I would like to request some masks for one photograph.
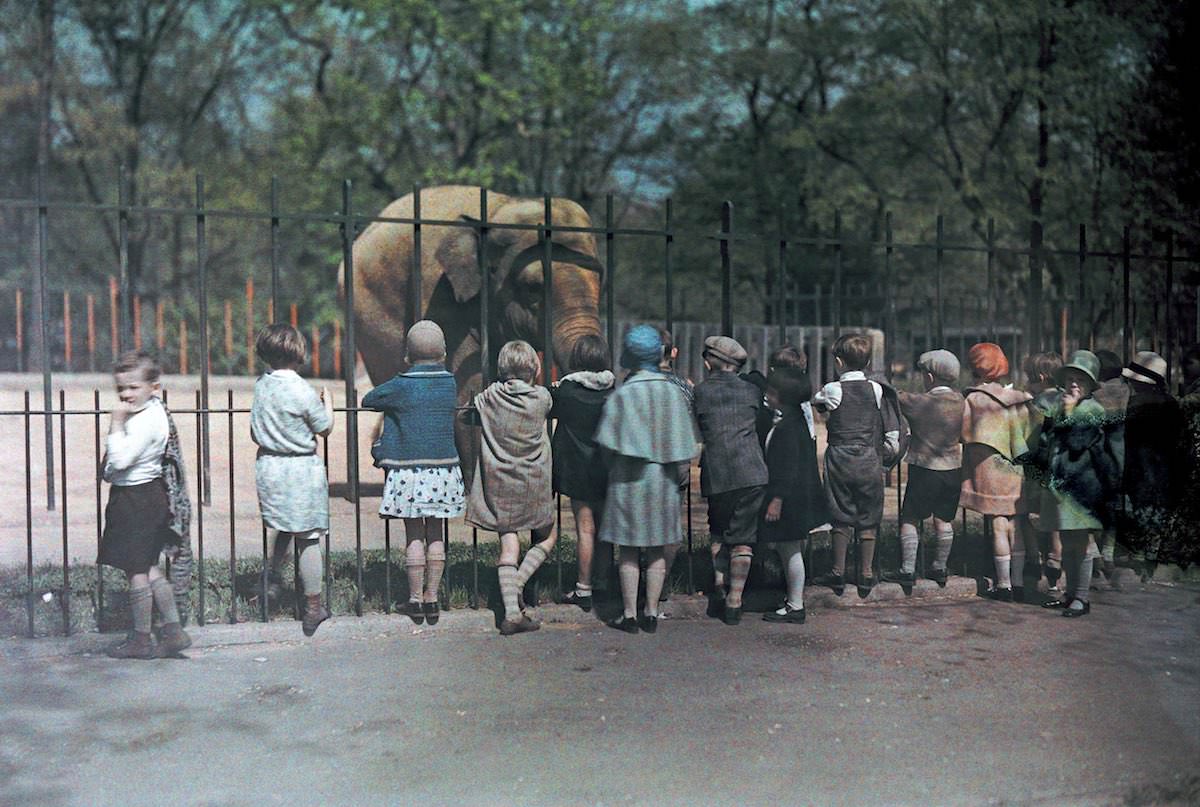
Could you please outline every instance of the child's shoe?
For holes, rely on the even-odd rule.
[[[785,603],[783,607],[775,611],[764,614],[763,620],[767,622],[795,624],[805,624],[806,613],[804,608],[793,608],[789,605]]]
[[[709,593],[706,611],[706,615],[711,618],[717,619],[722,618],[725,610],[725,596],[724,591],[719,588]]]
[[[947,583],[948,573],[946,569],[931,568],[927,576],[929,580],[933,580],[940,588],[945,588]]]
[[[504,636],[511,636],[519,633],[536,631],[540,629],[540,625],[523,614],[517,619],[506,619],[502,621],[499,627],[499,632]]]
[[[423,612],[427,623],[432,626],[437,624],[440,618],[440,604],[435,601],[433,602],[424,602],[422,605]]]
[[[141,659],[145,660],[157,658],[150,634],[134,631],[123,641],[108,649],[106,653],[110,658],[127,659]]]
[[[573,605],[580,607],[585,612],[591,612],[593,605],[593,596],[583,595],[574,590],[563,597],[562,604]]]
[[[885,571],[881,573],[880,580],[883,582],[896,583],[900,585],[903,591],[906,596],[911,596],[913,588],[915,584],[915,572],[906,573],[901,571]]]
[[[177,655],[192,644],[191,638],[178,622],[167,623],[162,626],[160,640],[157,647],[157,658],[169,658]]]
[[[403,613],[409,617],[415,624],[420,625],[424,624],[425,617],[421,602],[418,600],[409,600],[404,607]]]
[[[836,595],[841,596],[844,592],[844,577],[840,574],[830,573],[816,577],[813,581],[814,585],[826,586],[832,589]]]
[[[857,593],[860,599],[866,599],[870,594],[876,584],[876,580],[872,575],[867,577],[863,577],[857,584]]]
[[[306,610],[302,622],[302,629],[305,636],[312,636],[322,622],[330,617],[330,613],[322,603],[320,594],[306,595]]]

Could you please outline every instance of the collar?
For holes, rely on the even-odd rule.
[[[929,392],[933,393],[941,391],[953,392],[952,388],[946,385],[939,385],[930,389]]]
[[[295,370],[288,368],[281,368],[279,369],[273,369],[268,371],[266,375],[275,377],[288,378],[292,377],[299,378],[298,374]]]
[[[866,377],[865,372],[860,370],[856,370],[852,371],[848,371],[844,373],[839,377],[839,381],[848,381],[867,380]]]

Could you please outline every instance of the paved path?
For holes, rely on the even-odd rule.
[[[1097,594],[1091,616],[1069,621],[1042,609],[963,598],[939,603],[816,609],[805,627],[767,625],[751,617],[736,629],[708,620],[670,620],[654,636],[620,634],[583,615],[523,637],[500,638],[479,613],[450,613],[435,629],[416,630],[401,617],[338,618],[306,642],[293,622],[196,629],[200,642],[188,661],[119,662],[96,656],[58,655],[80,640],[0,641],[0,804],[74,805],[645,804],[1195,804],[1200,798],[1194,763],[1200,758],[1200,607],[1196,591],[1155,585]]]

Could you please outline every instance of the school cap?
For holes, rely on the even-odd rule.
[[[711,356],[740,368],[748,358],[746,350],[733,338],[726,336],[710,336],[705,338],[702,356]]]
[[[936,379],[940,381],[952,382],[957,381],[961,370],[959,359],[950,351],[943,349],[931,350],[921,354],[917,362],[917,368],[924,372],[928,372]]]

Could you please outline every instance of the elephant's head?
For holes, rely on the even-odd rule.
[[[543,247],[536,229],[509,229],[497,225],[510,224],[534,226],[544,223],[544,202],[532,199],[506,199],[489,217],[484,254],[491,282],[490,315],[496,350],[501,342],[521,338],[542,350]],[[586,334],[600,334],[598,310],[603,269],[596,257],[596,241],[591,233],[553,231],[551,255],[551,301],[553,354],[560,369],[566,366],[576,340]],[[477,263],[477,231],[472,228],[457,228],[440,246],[435,255],[459,303],[478,297],[482,285]],[[579,204],[563,199],[552,200],[551,227],[591,227],[591,220]]]

